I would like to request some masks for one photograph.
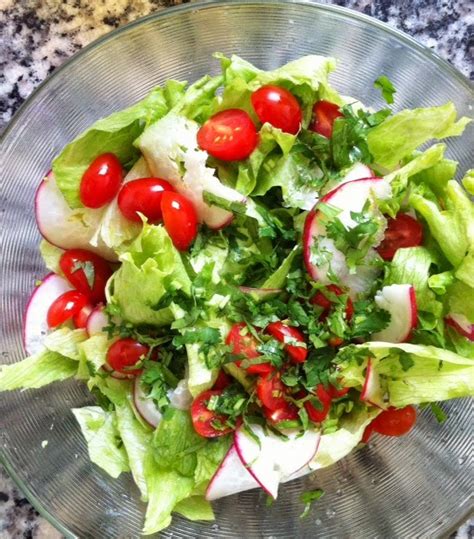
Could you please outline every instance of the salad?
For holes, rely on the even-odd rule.
[[[0,391],[33,388],[74,377],[84,382],[97,399],[97,405],[73,409],[87,444],[91,461],[112,477],[130,471],[147,507],[143,533],[152,534],[169,526],[173,512],[192,520],[213,520],[212,500],[258,487],[276,499],[280,484],[333,464],[374,435],[403,436],[415,426],[418,407],[430,406],[440,423],[447,419],[439,401],[474,395],[474,208],[469,195],[474,193],[473,170],[456,182],[457,163],[445,157],[446,144],[426,142],[461,135],[470,119],[457,117],[453,103],[393,113],[390,107],[375,110],[337,92],[327,81],[336,60],[312,54],[265,72],[242,59],[215,54],[222,64],[221,75],[204,77],[193,84],[170,80],[133,106],[96,122],[62,150],[36,192],[35,209],[44,261],[50,272],[34,290],[25,315],[24,343],[28,358],[0,369]],[[389,106],[397,91],[386,76],[374,81]],[[317,499],[322,493],[313,491],[306,499]]]

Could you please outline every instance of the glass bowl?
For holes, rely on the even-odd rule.
[[[370,18],[344,9],[299,1],[226,1],[192,4],[154,14],[115,31],[82,50],[48,79],[32,96],[13,119],[3,137],[0,168],[1,186],[1,325],[0,364],[22,360],[22,315],[35,281],[46,273],[37,248],[40,237],[34,220],[33,201],[36,186],[62,147],[97,119],[138,101],[153,87],[170,78],[192,81],[219,68],[212,52],[237,53],[266,70],[306,54],[315,53],[337,57],[340,65],[331,81],[344,94],[356,96],[368,105],[382,106],[379,94],[371,84],[380,73],[387,74],[397,87],[396,108],[427,106],[453,101],[460,114],[470,114],[473,92],[467,80],[448,64],[410,38]],[[264,494],[253,490],[215,503],[217,523],[192,523],[176,516],[163,537],[416,537],[443,536],[456,527],[472,509],[473,470],[469,463],[472,456],[473,414],[469,399],[445,404],[450,419],[440,427],[427,410],[422,413],[416,429],[402,440],[378,437],[371,445],[324,471],[286,485],[274,506],[266,507]],[[6,393],[0,395],[0,447],[6,468],[39,511],[66,535],[84,538],[138,537],[145,507],[127,473],[114,481],[89,462],[86,445],[69,408],[89,404],[92,399],[82,384],[72,381],[36,390]],[[448,141],[448,155],[459,161],[461,173],[471,165],[472,128],[462,137]],[[308,488],[324,488],[326,495],[314,505],[308,518],[298,518],[303,508],[298,495]]]

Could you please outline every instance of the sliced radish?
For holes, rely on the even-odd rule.
[[[109,325],[109,321],[104,311],[104,306],[96,306],[88,318],[87,321],[86,329],[89,336],[92,336],[104,333],[104,329]]]
[[[468,319],[463,314],[450,313],[445,320],[446,324],[454,328],[457,332],[471,341],[474,341],[474,324],[470,323]]]
[[[276,295],[282,292],[282,289],[278,288],[257,288],[241,286],[239,288],[241,292],[251,295],[259,299],[267,298],[271,296]]]
[[[366,370],[366,376],[363,388],[360,397],[361,400],[379,408],[386,409],[386,405],[384,401],[384,396],[381,387],[379,374],[374,367],[371,359],[369,359]]]
[[[234,444],[233,444],[209,483],[205,496],[207,500],[212,501],[223,497],[259,487],[259,484],[249,472],[240,459]]]
[[[330,284],[329,269],[338,278],[340,282],[348,288],[352,297],[361,292],[365,292],[371,285],[378,270],[369,264],[370,258],[375,256],[373,249],[369,251],[366,264],[358,267],[355,273],[350,273],[344,254],[335,245],[333,240],[325,236],[325,226],[321,219],[322,215],[317,204],[314,209],[308,213],[305,223],[303,234],[304,261],[308,272],[313,279],[324,284]],[[350,229],[357,225],[351,216],[352,212],[360,213],[372,194],[379,199],[387,199],[391,194],[391,188],[389,183],[382,178],[373,177],[348,181],[340,185],[324,196],[320,201],[340,210],[338,218],[346,228]],[[331,255],[330,264],[325,262],[315,262],[313,250],[316,238],[321,250],[326,251]],[[383,235],[381,230],[381,240]]]
[[[35,198],[35,214],[38,227],[43,237],[55,246],[65,249],[80,248],[91,250],[110,261],[117,261],[117,254],[102,243],[92,246],[89,242],[99,226],[103,213],[102,209],[98,210],[83,208],[71,210],[68,205],[57,185],[51,171],[38,187]]]
[[[375,296],[375,301],[377,306],[388,311],[391,317],[389,324],[386,328],[372,335],[372,340],[393,343],[400,343],[409,340],[412,330],[417,326],[417,308],[415,291],[413,286],[408,284],[394,284],[382,288]]]
[[[136,409],[145,422],[153,428],[156,428],[161,421],[162,415],[156,406],[152,399],[148,398],[144,392],[140,380],[139,376],[135,378],[133,389],[133,401]]]
[[[44,339],[48,333],[49,327],[47,321],[47,314],[50,306],[61,294],[74,289],[66,279],[51,272],[45,277],[40,285],[33,292],[28,302],[24,318],[23,331],[23,341],[26,352],[30,355],[36,354],[44,349]]]
[[[364,164],[359,162],[353,165],[345,174],[343,179],[343,183],[361,179],[375,178],[375,175],[371,168]]]
[[[169,390],[167,394],[170,401],[171,406],[177,409],[182,410],[188,410],[192,404],[193,398],[188,388],[187,379],[183,379],[178,382],[176,389]]]

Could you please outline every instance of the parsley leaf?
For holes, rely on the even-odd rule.
[[[398,358],[402,368],[405,372],[409,370],[415,363],[410,354],[402,350],[396,349],[394,349],[394,352],[398,354]]]
[[[439,404],[431,401],[430,406],[431,410],[435,417],[438,422],[438,423],[442,424],[446,421],[448,417],[447,413],[443,410]]]
[[[392,104],[394,101],[394,94],[397,92],[393,84],[387,76],[381,74],[374,82],[374,87],[381,90],[383,99],[389,104]]]
[[[306,505],[303,512],[300,516],[300,518],[305,518],[309,513],[311,506],[313,502],[318,500],[324,495],[324,491],[321,489],[314,489],[316,490],[309,491],[302,493],[300,497],[300,501]]]

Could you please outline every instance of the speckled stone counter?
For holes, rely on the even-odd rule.
[[[0,130],[4,128],[16,110],[38,84],[68,57],[93,40],[117,27],[157,10],[181,3],[180,0],[0,0]],[[408,33],[416,39],[434,50],[442,57],[448,60],[467,77],[474,79],[472,32],[474,25],[474,7],[470,0],[337,0],[320,2],[342,5],[370,15]],[[35,538],[56,539],[62,536],[45,519],[41,518],[13,483],[4,470],[0,467],[0,539],[21,538]],[[458,533],[458,539],[474,538],[472,522],[463,526]]]

